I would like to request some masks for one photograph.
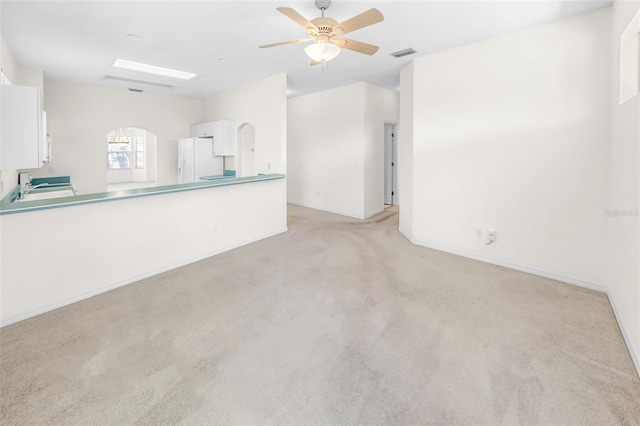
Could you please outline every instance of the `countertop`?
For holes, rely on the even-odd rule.
[[[157,195],[225,186],[280,179],[285,178],[284,174],[262,174],[257,176],[237,178],[233,176],[225,177],[203,182],[152,187],[119,191],[88,194],[42,200],[11,202],[5,201],[10,198],[13,191],[6,196],[0,204],[0,215],[4,215],[20,213],[57,208],[69,207],[73,206],[93,203],[115,201],[125,199]]]

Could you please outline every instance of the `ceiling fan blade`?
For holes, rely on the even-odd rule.
[[[333,32],[336,34],[345,34],[365,27],[385,20],[381,12],[374,8],[373,9],[368,10],[337,25],[333,27]]]
[[[312,30],[317,32],[318,30],[316,26],[310,22],[296,11],[294,9],[287,7],[278,7],[277,10],[307,30]]]
[[[346,49],[365,54],[370,55],[374,55],[379,49],[379,47],[374,45],[353,40],[351,39],[343,38],[338,40],[335,40],[335,44],[340,47]]]
[[[266,45],[262,45],[258,47],[260,48],[267,48],[285,45],[299,43],[310,41],[314,40],[310,38],[301,38],[303,39],[298,39],[280,42]]]

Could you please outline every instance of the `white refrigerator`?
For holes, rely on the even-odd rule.
[[[218,156],[214,156],[213,138],[190,138],[179,140],[178,167],[178,183],[186,183],[199,182],[202,176],[222,175],[224,171],[224,157]]]

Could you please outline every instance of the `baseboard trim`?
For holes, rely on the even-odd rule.
[[[579,278],[559,273],[514,262],[504,259],[485,255],[480,253],[443,244],[427,240],[415,239],[409,239],[412,243],[426,247],[481,261],[540,276],[594,290],[599,291],[606,294],[608,290],[606,286],[599,284],[590,282]]]
[[[84,300],[115,289],[171,270],[191,264],[236,248],[267,238],[289,231],[286,225],[285,227],[250,239],[241,241],[219,248],[199,257],[179,262],[162,267],[150,272],[131,277],[113,284],[70,298],[48,305],[14,316],[0,322],[0,328],[16,323],[41,314]]]
[[[364,215],[364,219],[368,219],[383,212],[384,210],[384,205],[382,208],[375,210]]]
[[[609,291],[607,291],[607,296],[608,298],[623,338],[627,347],[629,354],[634,365],[639,378],[640,378],[640,359],[630,339],[625,327],[624,322],[618,313],[618,311],[614,299]]]
[[[364,219],[363,217],[351,214],[343,211],[333,210],[322,208],[308,204],[299,202],[288,201],[289,204],[291,204],[320,211],[339,215],[357,219]]]
[[[405,234],[403,234],[408,240],[414,244],[453,254],[520,271],[589,289],[595,290],[606,294],[613,311],[614,315],[637,373],[640,378],[640,360],[626,330],[624,323],[619,315],[613,298],[607,286],[587,281],[582,279],[543,269],[529,266],[463,249],[431,241],[411,238]]]

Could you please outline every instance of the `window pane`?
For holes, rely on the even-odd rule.
[[[124,136],[112,136],[108,138],[107,163],[107,167],[109,170],[116,169],[127,169],[131,168],[130,159],[131,161],[131,138]]]
[[[145,166],[144,157],[144,153],[145,149],[144,142],[145,142],[143,137],[137,137],[136,140],[136,168],[139,169],[143,169]]]
[[[119,152],[108,152],[108,169],[126,169],[130,168],[130,152],[121,151]]]

